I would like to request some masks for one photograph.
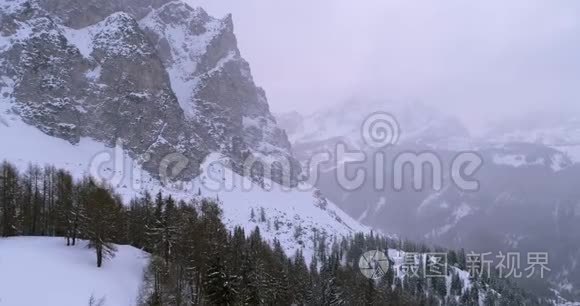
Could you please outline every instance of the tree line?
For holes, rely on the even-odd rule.
[[[174,200],[171,196],[143,194],[124,206],[120,197],[109,187],[89,178],[74,180],[70,173],[48,166],[43,168],[31,165],[21,175],[11,163],[4,162],[0,167],[0,235],[4,237],[17,236],[51,236],[64,237],[63,245],[72,246],[78,244],[81,239],[94,249],[97,267],[101,267],[116,251],[115,244],[131,245],[151,253],[150,263],[145,272],[139,299],[139,306],[232,305],[478,305],[482,293],[486,305],[503,305],[534,304],[533,300],[525,293],[508,283],[497,280],[473,280],[471,288],[464,288],[456,272],[450,271],[451,286],[447,286],[446,279],[433,279],[396,277],[392,263],[384,276],[377,280],[368,279],[359,271],[358,261],[366,250],[386,250],[394,248],[410,252],[430,252],[427,246],[387,238],[369,233],[362,233],[332,241],[320,236],[315,249],[306,256],[301,249],[289,256],[279,241],[265,241],[258,227],[248,233],[240,226],[229,231],[222,221],[222,211],[217,200],[194,197],[188,202]],[[449,251],[450,265],[460,268],[465,265],[464,253]],[[266,219],[265,215],[260,212],[260,219]]]

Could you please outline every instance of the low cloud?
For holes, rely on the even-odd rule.
[[[580,112],[578,84],[580,74],[580,2],[571,0],[561,1],[537,1],[527,0],[505,1],[465,1],[455,0],[431,2],[402,0],[353,2],[349,0],[300,0],[288,2],[261,0],[203,0],[189,2],[193,5],[203,7],[217,17],[233,12],[237,35],[243,56],[249,60],[257,83],[266,89],[273,109],[277,111],[297,110],[308,112],[354,97],[381,97],[392,99],[419,100],[459,116],[472,127],[477,128],[485,124],[487,119],[546,109],[576,108]]]

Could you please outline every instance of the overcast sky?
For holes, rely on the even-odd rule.
[[[488,119],[522,112],[569,107],[580,109],[580,0],[543,1],[521,0],[476,1],[346,0],[301,0],[283,1],[261,0],[189,0],[191,4],[203,7],[216,18],[232,12],[241,53],[250,63],[256,82],[266,90],[272,110],[279,112],[294,110],[307,112],[354,97],[374,96],[389,99],[419,100],[436,106],[446,112],[458,115],[476,128]]]

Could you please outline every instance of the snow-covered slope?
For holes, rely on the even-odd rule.
[[[505,143],[516,142],[542,144],[553,148],[567,154],[573,162],[580,163],[580,115],[574,111],[565,112],[561,111],[555,112],[546,112],[538,114],[527,114],[518,118],[511,118],[498,123],[496,128],[489,131],[486,136],[487,140],[496,143]]]
[[[0,305],[19,306],[46,305],[73,306],[89,305],[89,300],[91,296],[98,300],[104,299],[106,306],[124,306],[135,305],[138,295],[143,276],[143,272],[148,262],[148,254],[129,246],[119,246],[115,257],[107,261],[101,269],[97,268],[94,250],[88,249],[85,242],[81,241],[77,246],[67,247],[61,238],[32,237],[0,238]]]
[[[568,112],[550,112],[525,114],[519,117],[507,119],[497,123],[495,128],[488,132],[488,137],[499,142],[517,142],[540,143],[548,145],[571,145],[573,144],[580,145],[580,115],[573,111]]]
[[[226,167],[227,159],[218,154],[210,154],[201,166],[202,171],[201,175],[189,182],[164,186],[140,166],[120,145],[115,148],[109,148],[98,142],[85,137],[76,145],[55,137],[51,137],[22,122],[17,115],[9,112],[5,104],[0,103],[0,134],[3,144],[0,148],[0,160],[6,160],[16,165],[20,171],[25,171],[30,163],[41,165],[49,164],[70,171],[76,179],[89,174],[112,185],[121,196],[126,201],[145,192],[156,193],[160,191],[177,199],[188,201],[195,197],[204,197],[218,199],[223,203],[224,221],[229,227],[242,226],[249,232],[259,225],[265,239],[279,239],[290,256],[299,248],[304,248],[306,256],[313,248],[313,235],[326,236],[330,243],[332,237],[348,236],[353,233],[368,230],[326,199],[314,196],[315,190],[304,185],[291,189],[266,180],[263,188],[257,185],[247,178],[234,173],[230,168]],[[260,213],[263,208],[267,220],[260,223]],[[252,209],[256,217],[251,219]]]
[[[204,173],[191,185],[194,190],[199,186],[203,196],[218,198],[224,203],[224,221],[228,226],[242,225],[248,233],[258,225],[266,240],[278,239],[289,255],[293,255],[296,249],[302,248],[307,259],[314,248],[313,237],[326,237],[329,244],[335,237],[348,236],[357,232],[366,232],[370,230],[361,225],[332,203],[322,197],[316,196],[314,188],[301,184],[298,188],[290,189],[269,181],[265,182],[266,190],[251,182],[248,178],[237,175],[224,165],[222,160],[211,157],[202,167]],[[260,221],[262,209],[265,215],[265,221]],[[256,217],[251,218],[253,210]]]

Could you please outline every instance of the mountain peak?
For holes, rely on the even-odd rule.
[[[247,153],[270,159],[292,159],[289,143],[270,112],[264,91],[254,83],[248,63],[242,58],[238,49],[231,14],[220,20],[210,16],[201,8],[192,8],[182,1],[148,0],[97,1],[93,0],[46,0],[2,1],[1,22],[18,30],[3,32],[0,38],[0,61],[6,64],[0,67],[0,74],[15,86],[11,89],[13,106],[26,122],[49,134],[77,144],[81,137],[88,137],[112,146],[121,141],[134,156],[146,155],[151,157],[143,166],[154,175],[158,174],[160,162],[169,153],[180,153],[190,161],[181,178],[192,178],[199,174],[199,162],[213,151],[229,157],[236,163],[241,163],[241,157]]]
[[[233,16],[230,12],[230,14],[227,14],[222,20],[222,22],[227,30],[231,32],[233,32],[234,29]]]

